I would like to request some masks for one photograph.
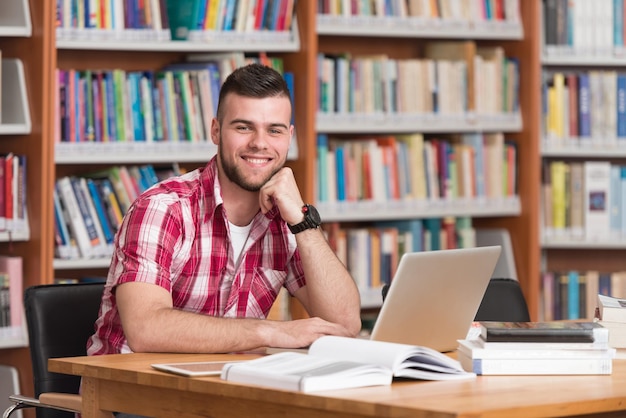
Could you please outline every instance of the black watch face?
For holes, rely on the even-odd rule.
[[[310,205],[308,205],[308,213],[310,217],[310,218],[316,225],[320,225],[321,223],[321,218],[318,211],[317,210],[314,206]]]

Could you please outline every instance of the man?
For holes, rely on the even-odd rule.
[[[320,220],[314,207],[305,205],[290,168],[284,167],[294,127],[290,124],[292,108],[288,89],[281,75],[268,67],[254,64],[235,70],[223,84],[220,94],[217,115],[212,121],[211,139],[217,146],[217,154],[205,167],[162,182],[139,197],[128,211],[118,233],[95,333],[88,342],[88,355],[136,352],[182,352],[215,353],[247,350],[267,346],[293,348],[307,346],[322,335],[356,336],[360,329],[360,301],[355,283],[329,246],[319,227]],[[264,319],[283,285],[304,306],[311,318],[289,321],[272,321]]]

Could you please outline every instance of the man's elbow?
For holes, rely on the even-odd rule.
[[[152,344],[145,338],[139,335],[135,335],[131,334],[132,335],[127,335],[127,343],[132,352],[137,353],[141,353],[156,352]]]
[[[361,318],[360,315],[352,316],[349,320],[345,325],[346,329],[348,330],[352,337],[355,337],[360,333],[362,326]]]

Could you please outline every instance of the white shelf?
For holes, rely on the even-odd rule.
[[[53,262],[53,268],[56,270],[76,270],[94,268],[108,268],[111,261],[110,256],[105,258],[81,259],[74,259],[68,260],[55,258]]]
[[[141,31],[123,31],[119,32],[98,30],[71,30],[62,32],[57,29],[57,49],[96,50],[138,51],[205,52],[230,52],[234,51],[249,52],[269,51],[274,52],[295,52],[300,49],[299,30],[295,19],[291,32],[255,31],[251,32],[219,31],[221,32],[195,31],[189,36],[195,40],[182,41],[162,40],[141,40]]]
[[[368,114],[364,113],[354,114],[336,114],[318,112],[316,116],[316,128],[317,132],[336,133],[377,133],[384,132],[389,134],[414,132],[429,133],[486,132],[519,132],[522,128],[522,118],[520,113],[489,115],[465,114],[457,115],[423,114],[392,114],[386,113]]]
[[[26,329],[25,324],[22,326],[0,327],[0,349],[16,348],[28,346],[28,338]]]
[[[0,37],[30,37],[32,34],[32,27],[28,0],[0,0]]]
[[[553,237],[549,238],[545,237],[542,240],[542,249],[590,249],[594,250],[605,249],[626,249],[626,238],[612,238],[608,237],[605,239],[586,239],[580,238],[576,239],[566,235],[561,237]]]
[[[626,158],[626,143],[624,144],[611,146],[600,146],[596,147],[592,146],[582,146],[578,144],[565,145],[551,144],[544,143],[541,149],[541,154],[543,157],[562,158],[586,158]]]
[[[10,232],[8,231],[0,231],[0,242],[23,241],[28,241],[30,238],[30,231],[27,225],[25,229]]]
[[[545,48],[541,60],[541,64],[545,66],[560,66],[605,67],[626,66],[626,49],[621,47],[602,51],[591,52],[577,51],[570,47],[564,46],[550,46]]]
[[[217,150],[216,145],[211,142],[200,142],[196,143],[188,142],[90,142],[78,143],[63,142],[55,144],[55,164],[122,164],[139,163],[206,162],[214,156]],[[294,136],[288,156],[290,160],[297,159],[298,151],[297,140]]]
[[[19,59],[2,59],[1,77],[2,81],[1,93],[0,116],[0,134],[27,134],[31,132],[31,121],[27,95],[23,64]]]
[[[521,212],[521,204],[518,197],[496,199],[463,199],[432,201],[434,200],[412,201],[399,201],[377,202],[366,201],[356,202],[317,202],[315,206],[320,213],[323,222],[350,222],[401,219],[432,218],[439,218],[449,216],[487,217],[502,216],[519,216]]]
[[[434,38],[441,39],[468,39],[519,40],[523,39],[523,28],[520,22],[489,21],[476,23],[465,20],[454,20],[428,19],[412,17],[372,16],[359,16],[353,17],[326,15],[319,14],[317,18],[317,35],[363,36],[372,37]]]
[[[184,162],[206,162],[216,154],[216,146],[210,142],[193,143],[189,142],[93,142],[77,143],[63,142],[55,144],[55,164],[98,164],[161,163]]]

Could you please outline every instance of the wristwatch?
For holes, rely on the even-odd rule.
[[[321,219],[319,213],[315,207],[308,204],[302,205],[302,212],[304,215],[304,220],[298,224],[292,225],[288,225],[290,230],[294,235],[307,229],[314,229],[318,228],[321,224]]]

